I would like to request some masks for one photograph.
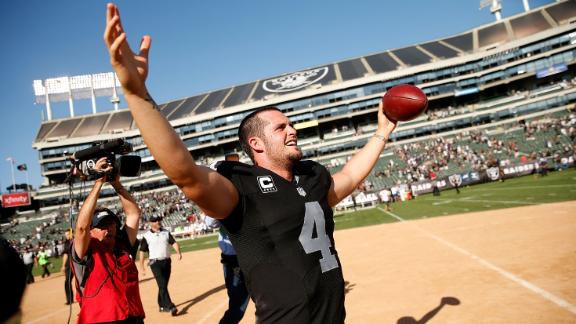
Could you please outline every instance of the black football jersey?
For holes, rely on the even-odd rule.
[[[217,171],[232,181],[239,193],[239,202],[235,209],[222,223],[228,232],[232,243],[236,250],[241,268],[244,274],[249,292],[256,305],[257,323],[343,323],[345,318],[344,298],[344,283],[340,262],[335,248],[333,236],[334,227],[333,212],[328,203],[327,197],[331,182],[331,174],[321,165],[312,161],[297,162],[294,168],[294,180],[290,182],[267,169],[230,161],[217,165]]]

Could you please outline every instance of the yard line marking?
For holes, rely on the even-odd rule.
[[[437,199],[431,199],[431,201],[433,200],[437,200],[440,202],[434,202],[431,204],[435,205],[439,205],[446,204],[454,202],[474,202],[495,203],[507,203],[511,204],[532,205],[538,205],[542,203],[537,203],[525,201],[519,201],[515,200],[511,201],[489,200],[475,199],[468,199],[464,198],[460,199],[441,199],[435,198]]]
[[[466,200],[466,202],[476,202],[495,203],[504,203],[513,204],[532,205],[538,205],[542,203],[537,203],[525,201],[506,201],[490,200],[486,200],[474,199],[476,200],[469,199],[471,200]]]
[[[486,191],[503,190],[507,190],[528,189],[543,189],[555,187],[554,188],[572,187],[576,187],[576,184],[564,184],[562,185],[552,185],[532,186],[521,186],[505,188],[500,188],[480,189],[473,190],[476,192]]]
[[[228,304],[228,300],[225,300],[217,306],[215,307],[198,321],[197,323],[200,324],[204,323],[211,317],[216,313],[219,312],[225,313],[221,310]]]
[[[536,216],[530,216],[518,218],[511,220],[497,221],[485,222],[481,225],[472,225],[466,226],[452,227],[448,230],[443,230],[442,233],[451,233],[465,230],[480,229],[484,229],[490,226],[497,226],[504,225],[508,226],[507,224],[513,223],[517,223],[518,220],[524,221],[538,219],[544,217],[548,217],[548,215],[540,215]],[[567,212],[562,212],[565,213]]]
[[[378,209],[403,223],[407,224],[427,236],[443,244],[457,252],[469,257],[487,268],[492,270],[504,277],[520,285],[565,309],[574,314],[576,314],[576,306],[571,304],[567,301],[523,279],[522,279],[511,273],[454,244],[430,232],[425,230],[414,224],[407,222],[402,218],[395,214],[378,207]]]
[[[434,202],[433,205],[440,205],[453,203],[451,202],[454,200],[450,199],[446,199],[438,202]]]

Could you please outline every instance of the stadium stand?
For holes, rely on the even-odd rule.
[[[576,87],[576,1],[560,1],[461,33],[401,48],[387,50],[270,78],[160,103],[160,109],[175,128],[198,163],[209,165],[231,152],[240,152],[236,131],[241,119],[255,108],[276,105],[288,115],[299,132],[299,144],[306,158],[320,161],[332,172],[338,171],[352,154],[365,143],[375,129],[374,113],[381,97],[388,88],[405,82],[419,86],[429,96],[429,108],[426,114],[415,120],[400,125],[371,175],[359,190],[368,201],[382,188],[408,189],[411,183],[484,170],[491,167],[546,161],[549,168],[561,168],[574,155]],[[2,226],[2,231],[17,241],[34,223],[26,219],[57,215],[58,224],[64,224],[68,217],[68,187],[64,182],[70,166],[69,155],[100,141],[123,137],[134,146],[134,153],[143,158],[141,177],[122,180],[138,196],[147,216],[155,212],[164,215],[164,224],[184,234],[210,231],[205,217],[178,192],[158,167],[139,134],[128,111],[122,109],[42,122],[33,144],[38,151],[44,184],[33,196],[40,204],[39,215],[20,215],[18,224]],[[114,207],[115,201],[111,192],[104,192],[102,201]],[[80,192],[91,183],[75,182],[73,192]],[[347,209],[354,207],[356,201],[351,197],[343,202]]]

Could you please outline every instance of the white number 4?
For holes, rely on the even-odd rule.
[[[322,273],[326,272],[339,267],[336,257],[330,252],[331,242],[327,234],[326,235],[324,213],[320,205],[317,201],[305,203],[305,215],[302,230],[299,236],[299,240],[305,251],[308,254],[319,251],[321,251],[322,258],[319,260]],[[313,229],[316,228],[317,237],[313,238]]]

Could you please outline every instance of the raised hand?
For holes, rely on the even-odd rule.
[[[108,49],[111,64],[116,73],[126,95],[137,95],[144,98],[147,92],[145,83],[148,73],[148,55],[151,43],[151,38],[147,35],[142,38],[138,54],[135,54],[131,49],[126,39],[126,35],[123,29],[118,7],[110,2],[107,6],[106,23],[106,28],[104,34],[104,41]]]
[[[97,172],[102,176],[94,181],[104,184],[107,180],[107,174],[111,172],[113,168],[113,166],[109,163],[107,158],[105,157],[101,157],[96,162],[93,170]]]
[[[390,120],[383,112],[383,104],[381,100],[380,101],[378,109],[378,130],[380,131],[384,131],[384,134],[380,134],[380,135],[384,135],[387,139],[392,132],[393,132],[397,125],[397,121]]]

